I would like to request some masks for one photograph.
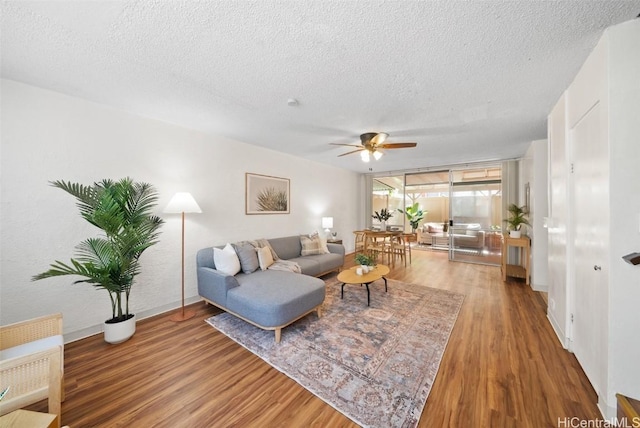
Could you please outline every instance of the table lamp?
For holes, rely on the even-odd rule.
[[[322,217],[322,227],[323,229],[324,227],[327,238],[331,238],[331,230],[329,229],[333,228],[333,217]]]

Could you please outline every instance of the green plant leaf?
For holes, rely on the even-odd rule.
[[[109,179],[105,179],[90,186],[62,181],[51,182],[52,186],[62,189],[76,198],[78,208],[82,218],[102,230],[105,235],[86,239],[76,246],[76,258],[72,258],[69,264],[58,261],[50,265],[50,269],[32,277],[33,281],[59,276],[70,275],[83,277],[73,284],[85,283],[108,291],[112,307],[112,318],[128,316],[128,302],[130,291],[136,277],[140,272],[139,258],[145,250],[157,243],[163,220],[152,213],[158,200],[158,195],[153,186],[147,183],[137,183],[127,177],[116,182]]]

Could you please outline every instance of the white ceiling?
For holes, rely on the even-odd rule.
[[[76,96],[139,114],[359,172],[388,171],[521,156],[532,140],[546,138],[546,116],[608,26],[635,18],[640,11],[640,0],[618,1],[452,1],[296,1],[201,1],[155,1],[2,1],[1,32],[2,77]],[[388,142],[417,141],[418,148],[387,151],[381,160],[364,165],[358,155],[336,157],[349,150],[328,143],[359,143],[359,133],[382,131],[389,132]],[[299,106],[287,106],[288,98],[298,99]]]

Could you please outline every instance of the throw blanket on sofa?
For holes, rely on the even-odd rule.
[[[275,270],[288,271],[296,273],[301,273],[301,267],[295,262],[290,261],[281,259],[276,261],[270,266],[266,269]]]
[[[301,268],[296,262],[280,259],[269,243],[266,239],[258,239],[260,240],[250,241],[254,246],[258,248],[262,248],[266,247],[270,249],[272,255],[275,262],[270,266],[267,269],[273,270],[288,271],[296,273],[301,273]]]

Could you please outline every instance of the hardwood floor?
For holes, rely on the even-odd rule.
[[[357,425],[290,379],[204,322],[219,310],[198,302],[196,318],[180,323],[170,322],[169,313],[138,322],[137,332],[131,340],[119,345],[107,345],[99,335],[68,344],[65,349],[66,400],[62,407],[62,422],[74,428],[109,427],[352,427]],[[465,300],[419,423],[419,427],[557,427],[559,418],[574,417],[585,420],[599,418],[595,393],[573,355],[562,349],[546,318],[544,300],[522,282],[501,282],[499,267],[448,262],[446,252],[414,251],[412,264],[406,268],[398,264],[387,277],[411,283],[465,293]],[[43,402],[29,408],[44,411],[47,404]]]

